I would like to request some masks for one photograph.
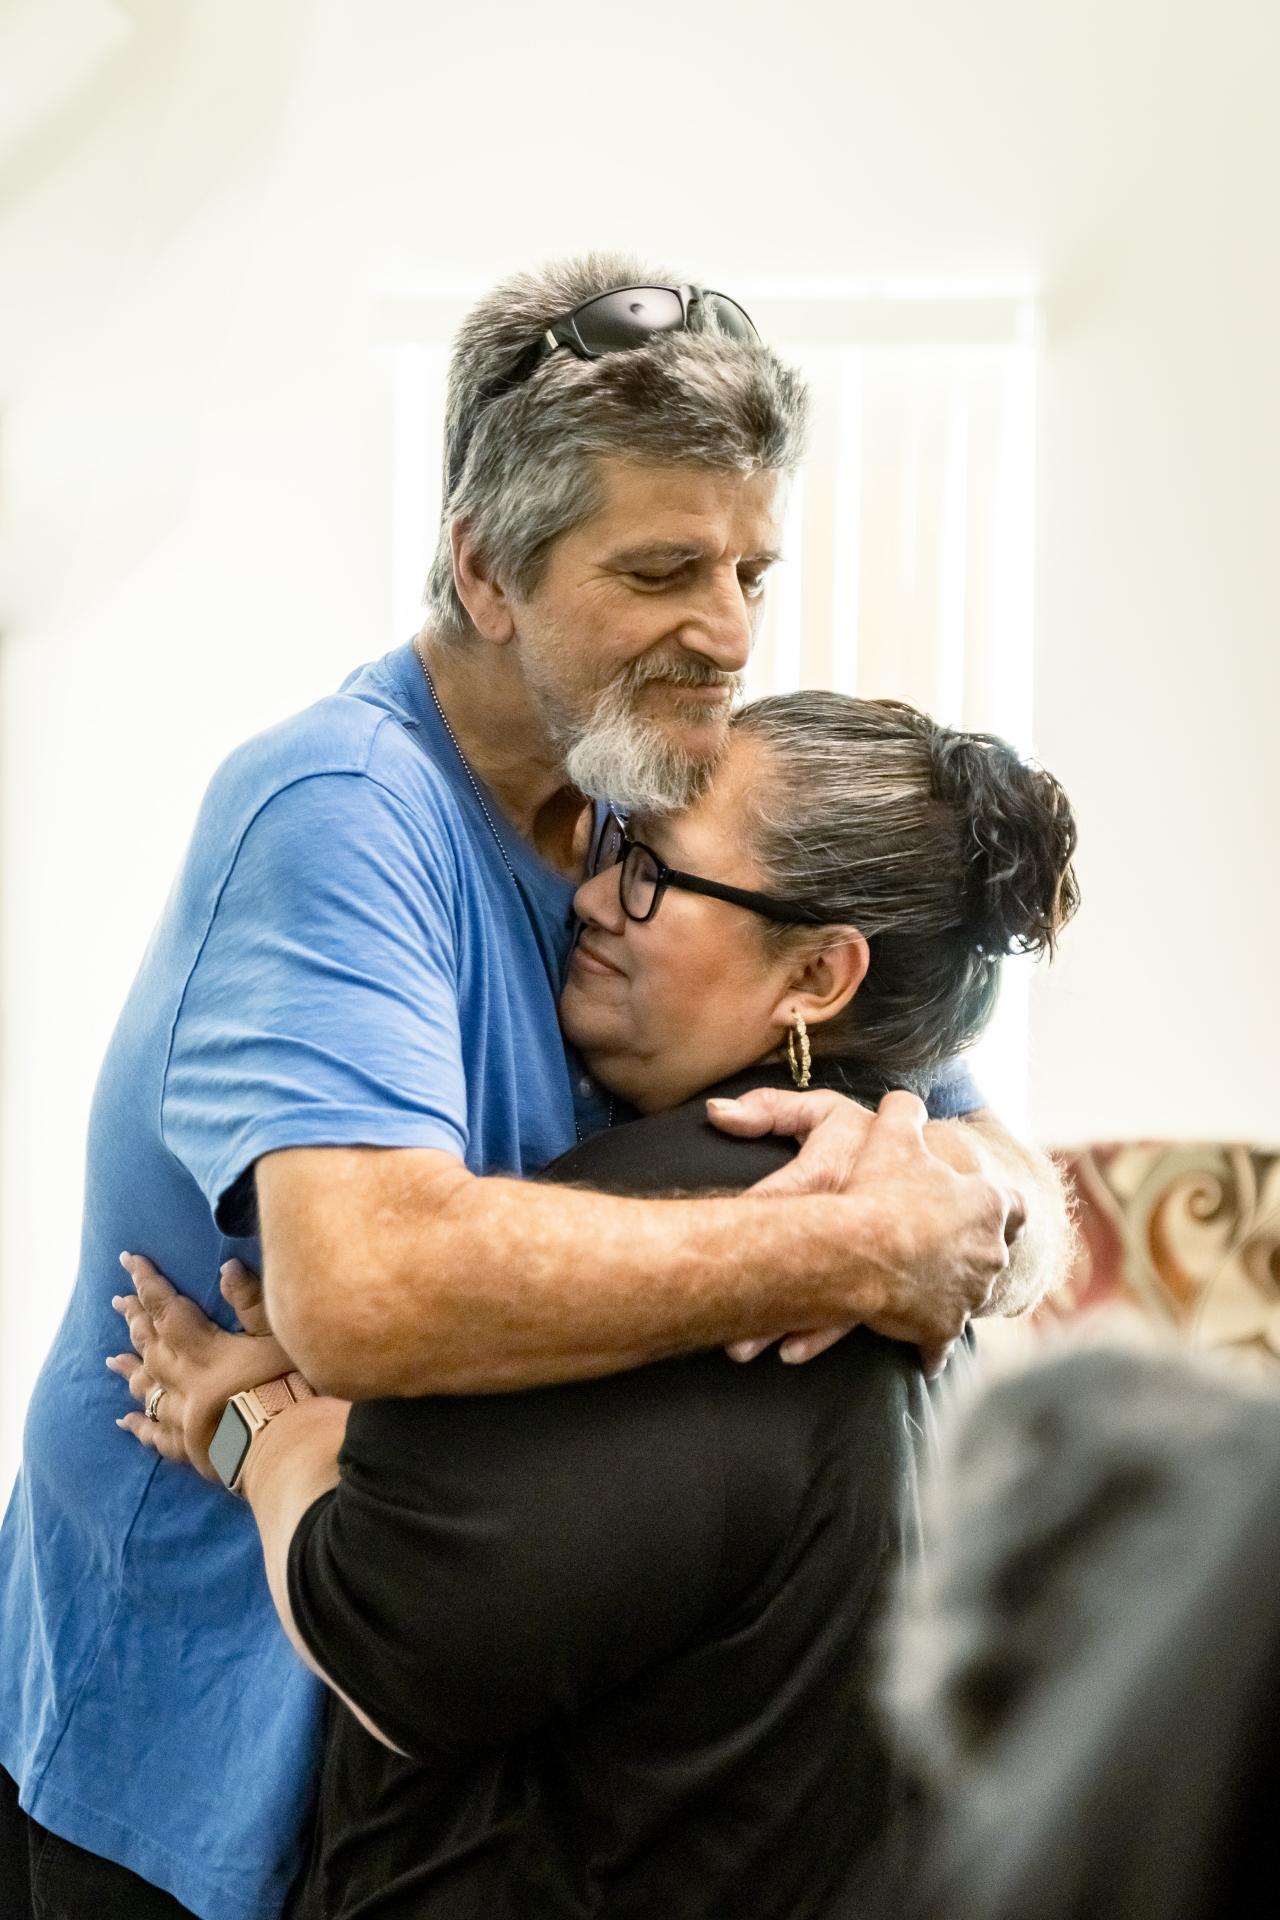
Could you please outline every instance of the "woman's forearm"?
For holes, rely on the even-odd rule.
[[[283,1628],[302,1661],[340,1697],[369,1733],[387,1747],[393,1745],[320,1666],[297,1628],[290,1601],[288,1573],[290,1551],[295,1530],[312,1503],[339,1484],[338,1456],[346,1430],[350,1404],[333,1398],[317,1397],[302,1401],[268,1423],[252,1440],[240,1487],[258,1525],[270,1593]]]
[[[349,1407],[345,1401],[316,1397],[302,1401],[274,1419],[255,1435],[245,1462],[241,1488],[258,1524],[269,1588],[283,1626],[303,1660],[316,1671],[313,1658],[299,1636],[292,1615],[288,1587],[288,1552],[299,1521],[316,1499],[339,1483],[338,1455],[345,1433]]]

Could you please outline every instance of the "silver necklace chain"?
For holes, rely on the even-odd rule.
[[[516,874],[479,784],[474,775],[440,703],[419,645],[415,638],[413,648],[435,710],[452,744],[513,883],[520,890]]]
[[[514,886],[521,898],[519,882],[480,786],[474,775],[440,703],[418,641],[415,637],[413,648],[434,708],[453,746]],[[612,1094],[609,1099],[605,1126],[611,1128],[613,1123],[614,1103]],[[584,1137],[575,1111],[575,1132],[580,1143]]]

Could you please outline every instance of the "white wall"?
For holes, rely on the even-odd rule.
[[[552,252],[620,241],[731,288],[741,280],[1031,281],[1047,317],[1038,395],[1037,746],[1077,799],[1086,908],[1034,998],[1033,1114],[1042,1138],[1181,1133],[1276,1138],[1280,1040],[1272,1009],[1277,672],[1280,273],[1274,236],[1280,134],[1272,100],[1280,33],[1271,4],[945,0],[651,1],[641,14],[563,15],[487,0],[449,11],[410,0],[45,1],[0,15],[0,61],[25,104],[0,141],[0,530],[5,568],[0,726],[0,857],[11,962],[3,983],[0,1395],[4,1446],[74,1267],[80,1175],[60,1144],[68,1115],[81,1125],[100,1050],[159,903],[144,867],[176,860],[210,765],[237,737],[309,698],[390,638],[388,369],[370,341],[388,295],[485,280]],[[163,686],[171,724],[138,732],[127,717],[144,682]],[[66,745],[87,713],[97,732],[72,764]]]

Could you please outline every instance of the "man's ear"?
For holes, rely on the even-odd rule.
[[[854,927],[832,928],[824,937],[824,947],[798,962],[775,1009],[774,1020],[783,1027],[790,1027],[798,1010],[810,1027],[821,1025],[842,1012],[853,998],[865,978],[869,963],[869,943]]]
[[[482,637],[496,644],[506,644],[514,637],[515,626],[508,594],[495,578],[464,518],[454,519],[451,530],[451,550],[455,588],[473,626]]]

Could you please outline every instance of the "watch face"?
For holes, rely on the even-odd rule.
[[[232,1402],[226,1406],[209,1448],[210,1460],[225,1487],[232,1488],[240,1471],[252,1437],[250,1428],[239,1408]]]

